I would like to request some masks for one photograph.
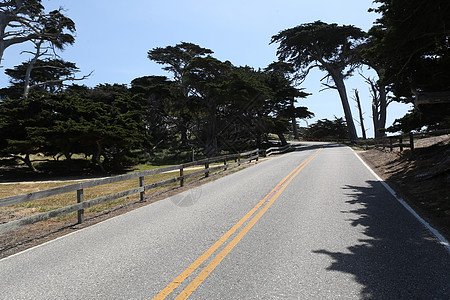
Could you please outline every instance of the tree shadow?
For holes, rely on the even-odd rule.
[[[300,151],[313,150],[317,150],[322,148],[326,149],[327,148],[333,148],[346,147],[348,146],[341,144],[337,143],[333,143],[313,144],[309,144],[300,142],[299,144],[295,145],[294,146],[295,150],[293,151]]]
[[[450,253],[432,236],[430,232],[398,203],[378,181],[368,181],[366,186],[347,186],[343,188],[348,191],[350,199],[347,203],[355,206],[354,210],[341,212],[349,215],[348,221],[353,227],[362,226],[367,239],[360,239],[358,244],[348,247],[348,251],[342,252],[334,252],[323,249],[312,252],[329,255],[334,261],[326,270],[352,274],[357,282],[363,285],[360,299],[450,299]]]

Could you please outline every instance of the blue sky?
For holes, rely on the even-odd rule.
[[[235,65],[246,65],[256,68],[263,68],[277,59],[276,54],[277,45],[269,45],[272,36],[282,30],[318,20],[343,25],[354,25],[367,31],[378,16],[374,13],[366,12],[373,5],[371,0],[277,0],[229,0],[225,1],[201,0],[149,0],[108,1],[104,0],[42,0],[43,5],[50,10],[62,7],[67,10],[66,14],[75,21],[77,30],[75,43],[60,54],[64,60],[75,62],[81,71],[80,75],[94,71],[93,75],[82,83],[89,86],[94,86],[100,83],[129,83],[134,78],[147,75],[167,75],[158,64],[150,61],[147,57],[147,51],[156,47],[163,47],[176,44],[182,41],[194,43],[214,51],[214,56],[221,60],[229,60]],[[317,116],[308,123],[324,118],[343,117],[343,111],[337,92],[333,90],[319,92],[322,88],[319,81],[325,74],[317,70],[311,73],[301,87],[313,95],[299,102],[298,105],[306,106]],[[356,74],[345,83],[350,97],[354,88],[359,90],[365,113],[365,123],[368,135],[372,137],[373,133],[368,85]],[[28,58],[26,54],[19,55],[22,50],[30,49],[31,45],[24,44],[8,48],[4,54],[3,68],[9,68],[20,63]],[[410,106],[393,102],[388,109],[388,125],[406,113]],[[0,87],[8,84],[8,77],[2,72],[0,76]],[[354,118],[358,115],[354,103],[351,103]],[[375,76],[372,72],[365,70],[365,76]],[[301,121],[302,127],[307,124]]]

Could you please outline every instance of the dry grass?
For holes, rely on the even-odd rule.
[[[235,167],[211,173],[209,179],[201,175],[185,180],[185,187],[179,188],[179,182],[146,192],[146,201],[142,202],[138,201],[138,194],[128,198],[115,200],[92,208],[86,212],[83,224],[78,224],[76,214],[71,214],[26,226],[15,230],[0,234],[0,259],[74,231],[84,228],[113,217],[187,190],[236,172],[244,168],[254,165],[254,163],[243,163],[240,167]],[[36,210],[57,206],[56,201],[61,201],[58,205],[74,204],[76,200],[76,192],[69,193],[66,200],[60,200],[48,198],[36,201],[30,201],[28,205],[36,202],[35,207],[26,208],[24,204],[0,208],[0,224],[24,217],[28,214],[37,214]],[[66,181],[66,182],[29,183],[18,185],[8,185],[0,184],[0,190],[2,197],[6,194],[15,193],[29,192],[74,183]],[[85,200],[127,189],[138,186],[138,179],[102,186],[97,188],[85,189]],[[154,176],[145,177],[145,185],[178,176],[177,171],[169,173],[161,174]],[[185,170],[185,174],[189,174],[203,168],[199,166],[198,168]],[[39,206],[37,201],[47,201]]]
[[[76,203],[77,199],[76,191],[72,192],[44,198],[22,203],[7,207],[0,207],[0,223],[7,222],[17,219],[71,205]],[[34,192],[72,184],[81,181],[65,181],[63,182],[37,182],[15,183],[0,184],[0,198]],[[139,186],[138,178],[135,179],[84,189],[84,200],[87,201],[104,196],[135,188]],[[87,216],[124,204],[134,202],[140,198],[138,194],[117,199],[86,209],[84,214]],[[174,172],[164,173],[144,177],[145,185],[169,179],[178,176],[178,170]],[[177,182],[165,186],[153,189],[151,192],[156,192],[169,189],[179,185]],[[75,216],[76,212],[48,220],[55,222]],[[185,180],[186,183],[198,179],[199,176]],[[190,174],[197,170],[186,170],[184,174]]]

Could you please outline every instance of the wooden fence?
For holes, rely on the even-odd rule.
[[[8,206],[39,199],[75,191],[77,192],[76,204],[71,205],[6,223],[0,224],[0,234],[6,232],[34,223],[46,220],[76,211],[78,215],[78,223],[83,223],[84,209],[103,203],[135,194],[140,194],[140,201],[144,201],[146,191],[158,187],[164,186],[179,181],[182,187],[186,179],[204,174],[205,178],[209,176],[211,172],[222,169],[226,169],[253,160],[259,161],[259,148],[248,152],[215,157],[178,165],[170,166],[152,170],[138,172],[82,182],[41,191],[3,198],[0,199],[0,207]],[[139,182],[139,187],[97,198],[88,201],[84,201],[84,189],[123,181],[137,178]],[[145,185],[144,177],[172,171],[179,170],[179,175],[169,179],[155,183]],[[186,168],[199,165],[204,166],[204,169],[188,174],[183,174]],[[210,163],[224,162],[222,164],[210,167]],[[228,163],[229,160],[234,160],[234,163]]]
[[[382,149],[389,148],[391,152],[395,148],[399,148],[400,151],[403,151],[404,148],[410,148],[412,154],[413,152],[414,154],[414,134],[410,132],[409,134],[392,136],[389,136],[373,139],[373,144],[377,147],[384,148]]]
[[[450,130],[446,129],[444,130],[439,130],[428,132],[412,133],[412,132],[400,135],[380,137],[381,138],[363,140],[361,139],[353,143],[360,146],[365,147],[374,146],[377,148],[381,148],[385,149],[387,148],[391,151],[398,147],[401,152],[406,148],[410,148],[411,155],[415,154],[414,153],[415,147],[415,141],[433,136],[439,136],[443,135],[450,134]],[[302,139],[306,141],[333,142],[350,145],[353,144],[349,140],[337,139],[308,139]]]
[[[270,155],[283,153],[287,151],[292,147],[290,146],[292,145],[288,144],[287,145],[279,147],[272,147],[265,150],[261,150],[263,151],[263,156],[270,156]]]
[[[436,136],[440,136],[450,134],[450,130],[437,130],[430,132],[423,132],[415,133],[411,132],[406,134],[391,136],[382,137],[370,140],[359,140],[357,143],[358,145],[367,146],[371,145],[376,147],[385,149],[387,148],[391,151],[398,147],[401,152],[405,148],[409,148],[412,156],[414,154],[415,146],[415,141],[425,138]]]

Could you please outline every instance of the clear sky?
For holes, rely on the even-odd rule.
[[[373,5],[371,0],[229,0],[225,1],[203,0],[130,0],[126,1],[86,0],[42,0],[42,4],[49,10],[61,7],[67,10],[66,14],[75,22],[77,30],[75,43],[60,54],[63,59],[76,63],[81,70],[80,76],[94,71],[93,75],[82,83],[88,86],[94,86],[100,83],[130,83],[133,78],[149,75],[168,75],[159,65],[147,59],[147,51],[156,47],[163,47],[176,44],[182,41],[194,43],[214,51],[214,56],[222,61],[229,60],[236,66],[246,65],[256,68],[264,68],[272,62],[277,60],[276,54],[277,44],[269,45],[272,36],[282,30],[318,20],[343,25],[354,25],[367,31],[378,16],[367,11]],[[325,118],[343,117],[343,110],[336,90],[328,90],[319,92],[322,88],[319,81],[325,74],[317,70],[311,73],[301,87],[313,95],[299,101],[298,105],[306,106],[317,116],[308,123]],[[350,97],[356,87],[359,91],[365,113],[365,123],[368,135],[373,137],[369,90],[363,79],[356,73],[352,78],[346,81],[347,90]],[[9,68],[28,59],[27,55],[19,52],[32,48],[28,43],[8,48],[4,54],[3,68]],[[397,118],[403,116],[410,107],[403,104],[393,103],[388,109],[388,126]],[[3,71],[0,75],[0,86],[6,86],[9,82]],[[358,117],[355,104],[351,103],[354,118]],[[365,70],[365,76],[375,76],[372,72]],[[307,124],[301,121],[302,127]]]

